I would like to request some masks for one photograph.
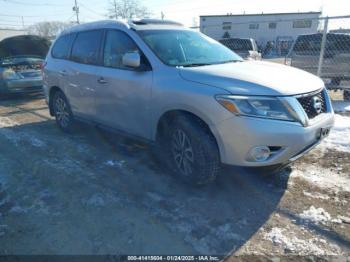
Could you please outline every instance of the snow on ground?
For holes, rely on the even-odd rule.
[[[12,127],[18,125],[18,123],[7,117],[0,117],[0,128]]]
[[[297,236],[293,235],[293,232],[289,232],[285,229],[275,227],[269,232],[264,234],[264,239],[271,241],[274,245],[279,246],[289,253],[296,253],[296,252],[300,255],[312,254],[317,256],[322,255],[336,255],[340,253],[339,247],[333,245],[331,246],[332,250],[326,251],[323,246],[327,242],[325,239],[319,238],[306,239],[306,240],[298,238]]]
[[[310,182],[311,184],[316,185],[321,188],[327,189],[331,189],[336,192],[341,191],[350,192],[350,179],[346,177],[335,173],[327,169],[314,167],[310,168],[306,170],[301,170],[296,167],[291,174],[291,178],[296,177],[300,177]]]
[[[45,142],[35,136],[29,132],[17,132],[11,128],[15,127],[20,125],[20,124],[7,117],[0,117],[0,135],[2,135],[7,139],[13,143],[17,145],[18,145],[19,142],[24,141],[28,142],[30,144],[35,147],[43,147],[46,145]]]
[[[331,217],[331,215],[326,211],[322,208],[316,208],[313,206],[311,206],[308,210],[304,210],[299,216],[301,219],[307,222],[312,222],[316,224],[327,224],[331,222],[332,223],[338,223],[338,224],[342,223],[342,220],[338,218],[335,219]]]
[[[337,114],[335,114],[335,124],[328,137],[322,142],[320,146],[324,148],[329,148],[345,152],[350,152],[350,117]]]
[[[317,199],[327,200],[331,198],[327,195],[322,194],[317,192],[312,192],[312,193],[305,191],[303,191],[303,193],[305,196]]]

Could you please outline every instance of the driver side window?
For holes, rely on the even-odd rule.
[[[104,49],[104,66],[109,67],[123,69],[131,69],[123,65],[123,56],[127,53],[133,52],[137,52],[141,53],[138,48],[134,41],[125,33],[120,31],[111,30],[106,32],[106,39]]]

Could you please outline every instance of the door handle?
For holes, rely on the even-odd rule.
[[[98,83],[102,84],[106,84],[109,82],[102,77],[100,77],[97,81]]]
[[[62,76],[66,76],[67,75],[67,71],[66,70],[63,70],[59,71],[59,74]]]

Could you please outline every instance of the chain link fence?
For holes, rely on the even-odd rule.
[[[350,101],[350,17],[329,17],[321,18],[320,28],[318,32],[314,34],[302,35],[298,36],[285,59],[285,64],[302,69],[319,76],[324,80],[326,85],[329,90],[342,90],[344,100]]]
[[[216,18],[216,23],[201,23],[200,30],[209,36],[219,41],[242,56],[246,59],[260,59],[280,63],[299,68],[321,77],[329,90],[342,90],[344,100],[350,100],[350,16],[326,17],[308,17],[304,19],[298,19],[294,18],[286,19],[273,19],[273,16],[267,18],[262,15],[265,20],[260,20],[256,18],[249,21],[235,22],[236,16],[229,23],[228,21],[230,16],[222,16],[222,23]],[[204,19],[210,20],[210,17]]]

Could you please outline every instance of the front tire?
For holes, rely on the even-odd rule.
[[[166,156],[167,167],[168,167],[175,178],[178,178],[184,182],[194,185],[205,185],[215,180],[219,173],[220,169],[220,162],[219,151],[215,139],[206,126],[195,117],[183,115],[185,116],[178,116],[167,128],[165,136],[162,145],[163,151]]]
[[[71,109],[67,99],[63,93],[64,92],[58,91],[53,95],[53,111],[56,121],[57,124],[60,128],[62,131],[70,133],[73,129],[74,121]]]

